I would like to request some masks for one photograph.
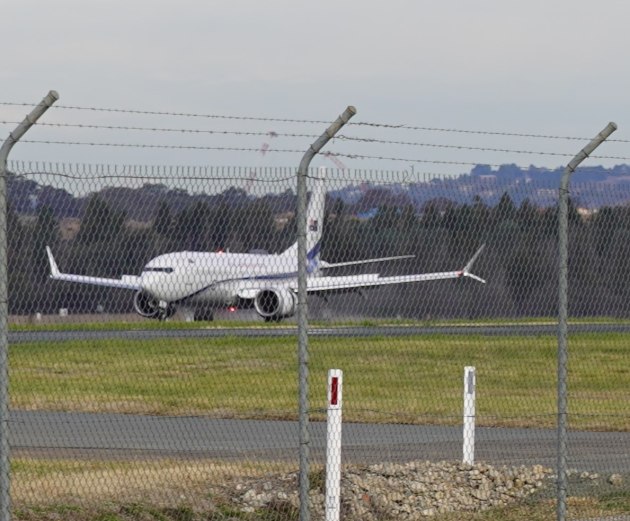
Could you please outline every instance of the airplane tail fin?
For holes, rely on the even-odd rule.
[[[307,272],[310,274],[318,272],[320,267],[320,261],[321,241],[324,216],[326,189],[326,168],[320,168],[317,177],[314,178],[314,183],[307,209],[306,247],[307,253]],[[297,258],[297,241],[280,255],[287,257]]]

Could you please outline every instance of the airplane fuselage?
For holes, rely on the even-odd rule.
[[[140,276],[140,284],[142,289],[157,300],[168,302],[179,302],[184,301],[194,304],[204,304],[222,306],[235,304],[239,300],[238,288],[242,288],[244,281],[250,280],[259,282],[266,279],[270,281],[295,277],[296,268],[286,256],[239,253],[209,252],[191,252],[185,251],[161,255],[148,262]]]

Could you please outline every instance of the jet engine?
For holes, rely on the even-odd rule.
[[[140,290],[134,296],[133,304],[135,309],[138,314],[146,318],[162,319],[169,318],[175,313],[175,305],[170,304],[165,308],[160,307],[159,301],[144,291]]]
[[[254,301],[254,306],[258,314],[263,317],[266,321],[276,321],[294,315],[296,311],[297,298],[293,292],[287,289],[264,289],[257,294]]]

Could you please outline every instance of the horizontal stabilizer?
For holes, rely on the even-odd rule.
[[[389,257],[368,259],[355,261],[350,261],[338,263],[330,263],[323,261],[320,262],[320,267],[328,269],[329,268],[335,268],[348,266],[365,264],[390,261],[397,260],[414,258],[416,255],[405,255],[401,256],[395,256]]]

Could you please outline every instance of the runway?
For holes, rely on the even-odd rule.
[[[20,411],[10,412],[10,443],[13,456],[31,457],[87,459],[150,459],[154,458],[207,459],[254,461],[276,460],[297,462],[299,442],[298,422],[288,421],[236,420],[196,417],[166,417],[133,415]],[[344,461],[357,463],[396,462],[415,460],[460,460],[462,456],[462,428],[458,426],[435,426],[345,423],[343,427],[342,453]],[[556,464],[556,430],[549,429],[488,428],[477,428],[475,460],[498,464],[521,465],[541,464],[553,468]],[[630,468],[630,433],[570,432],[568,441],[568,467],[602,473],[625,472]],[[310,426],[312,461],[324,464],[326,429],[325,423],[312,422]]]
[[[9,344],[15,344],[29,342],[53,342],[114,339],[145,340],[156,338],[213,338],[233,336],[256,338],[261,337],[286,337],[297,336],[296,326],[285,327],[211,327],[195,329],[145,329],[123,330],[46,330],[12,331],[8,333]],[[502,324],[498,325],[474,324],[469,325],[405,326],[406,325],[314,327],[309,328],[309,335],[320,337],[332,336],[339,337],[409,336],[420,335],[437,335],[528,336],[557,335],[557,325],[546,323],[533,323],[529,324]],[[586,323],[569,325],[569,333],[591,333],[630,332],[630,324],[600,323]]]

